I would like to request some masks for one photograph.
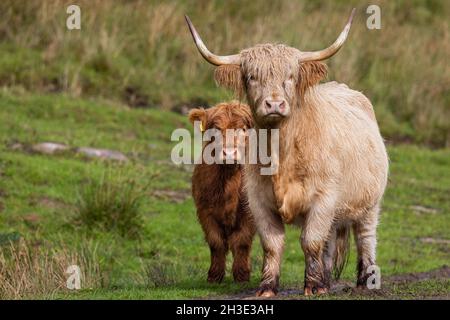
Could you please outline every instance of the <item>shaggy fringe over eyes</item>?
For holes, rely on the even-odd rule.
[[[225,124],[231,120],[240,124],[238,128],[245,126],[248,128],[253,128],[253,122],[251,112],[249,106],[237,100],[233,100],[233,101],[221,103],[210,109],[209,118],[213,120],[225,117],[223,123],[221,124]],[[227,125],[222,125],[222,127],[227,127]]]
[[[327,65],[321,62],[317,62],[306,62],[300,63],[299,77],[298,84],[298,90],[301,98],[304,94],[308,88],[317,84],[323,79],[327,77],[328,71]]]
[[[233,91],[239,100],[243,96],[244,92],[244,85],[240,66],[236,65],[221,65],[216,68],[214,73],[214,77],[215,81],[218,86],[224,87]]]

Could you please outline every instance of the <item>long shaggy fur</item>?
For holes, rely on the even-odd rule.
[[[358,286],[364,286],[367,276],[365,270],[375,263],[376,235],[380,203],[387,183],[388,161],[385,145],[379,131],[372,105],[364,95],[336,82],[318,84],[327,74],[327,67],[322,62],[302,62],[300,50],[279,44],[262,44],[240,52],[241,66],[221,66],[216,69],[216,79],[217,83],[238,92],[245,90],[256,127],[266,129],[279,128],[279,155],[278,172],[272,176],[261,176],[259,165],[246,165],[245,170],[249,204],[260,236],[264,251],[263,277],[261,283],[262,294],[276,291],[280,274],[281,259],[284,245],[284,223],[295,224],[302,227],[301,245],[305,255],[306,266],[305,279],[305,293],[326,292],[330,285],[329,280],[333,265],[335,275],[339,276],[347,260],[349,226],[354,229],[358,253]],[[275,121],[266,121],[264,112],[268,99],[282,99],[291,112]]]
[[[216,68],[214,74],[214,78],[217,85],[224,87],[233,91],[238,99],[242,98],[244,94],[244,85],[241,71],[240,66],[236,65],[223,65]]]
[[[303,97],[307,89],[313,86],[318,84],[319,82],[327,77],[328,69],[325,63],[318,62],[301,62],[299,70],[299,80],[297,85],[299,97]]]
[[[241,51],[243,62],[243,66],[233,65],[223,65],[216,68],[214,74],[214,78],[217,85],[232,90],[240,100],[245,93],[247,79],[243,74],[242,69],[258,78],[263,84],[269,81],[275,81],[284,78],[289,70],[298,70],[298,74],[291,74],[297,81],[298,94],[301,98],[307,89],[317,84],[327,77],[328,69],[325,63],[319,62],[302,62],[297,59],[298,52],[297,50],[281,44],[277,45],[268,44],[258,45],[253,48]],[[286,65],[286,58],[292,61],[292,66],[287,70]],[[256,65],[254,61],[260,61]]]
[[[241,166],[236,164],[209,164],[202,163],[195,166],[192,181],[192,192],[197,210],[197,216],[204,232],[205,238],[210,248],[211,256],[211,263],[207,278],[209,282],[221,282],[225,274],[226,256],[230,249],[233,254],[233,265],[232,269],[234,280],[240,282],[249,280],[251,268],[250,261],[250,253],[255,230],[254,222],[248,207],[247,197],[243,190],[243,175]],[[201,121],[205,129],[218,128],[223,130],[250,127],[252,123],[250,111],[248,106],[237,101],[222,103],[206,110],[201,108],[191,110],[189,116],[190,122]]]
[[[333,262],[334,267],[333,272],[334,277],[337,281],[339,279],[347,263],[348,263],[350,246],[350,233],[351,229],[349,225],[345,225],[337,229],[336,236],[336,250]]]

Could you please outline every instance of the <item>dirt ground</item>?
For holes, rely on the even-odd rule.
[[[437,269],[426,272],[410,273],[384,277],[381,280],[382,282],[380,290],[360,290],[355,288],[354,284],[348,281],[340,281],[333,283],[329,294],[321,296],[318,299],[437,299],[450,300],[450,267],[445,265]],[[287,288],[281,288],[275,299],[315,299],[315,297],[311,298],[303,296],[303,291],[296,288]],[[228,296],[223,298],[232,300],[239,299],[243,299],[247,300],[255,299],[255,289],[235,295]]]

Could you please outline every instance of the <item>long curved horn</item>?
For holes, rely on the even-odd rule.
[[[194,41],[200,53],[204,58],[206,60],[210,63],[217,66],[230,64],[239,65],[240,63],[240,56],[239,54],[224,56],[219,56],[214,54],[210,52],[203,42],[188,16],[185,14],[185,18]]]
[[[319,51],[309,52],[301,52],[300,59],[301,62],[314,61],[319,61],[327,59],[331,57],[338,52],[346,40],[352,23],[356,8],[353,8],[349,19],[345,27],[337,39],[332,45],[325,49]]]

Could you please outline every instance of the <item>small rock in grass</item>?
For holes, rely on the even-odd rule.
[[[76,150],[77,153],[84,155],[91,158],[96,158],[112,160],[121,161],[127,161],[128,159],[123,153],[116,151],[104,149],[98,149],[87,147],[81,147]]]
[[[446,239],[434,238],[428,237],[424,237],[426,238],[420,238],[420,241],[424,243],[431,244],[443,244],[450,245],[450,240]]]
[[[10,145],[10,149],[14,151],[21,150],[25,149],[24,148],[23,144],[19,143],[12,143],[14,144]]]
[[[70,148],[66,145],[57,143],[47,142],[42,143],[36,144],[31,147],[32,151],[40,153],[47,154],[51,155],[56,153],[68,150]]]
[[[409,207],[411,208],[411,209],[418,213],[434,214],[438,213],[438,210],[433,208],[421,206],[419,205],[414,205]]]

